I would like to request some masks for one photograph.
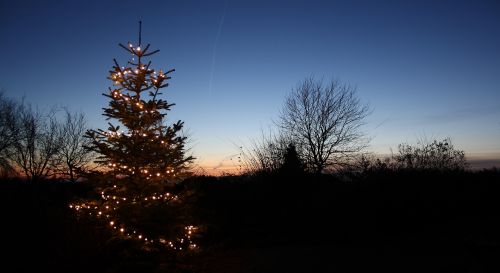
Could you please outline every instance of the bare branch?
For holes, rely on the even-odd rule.
[[[278,124],[281,130],[292,137],[300,154],[305,160],[310,170],[320,173],[326,168],[344,165],[347,158],[352,154],[361,151],[366,145],[364,135],[360,130],[365,118],[370,112],[369,107],[362,104],[355,94],[355,88],[332,80],[328,85],[313,78],[307,78],[297,86],[287,98],[283,107]]]

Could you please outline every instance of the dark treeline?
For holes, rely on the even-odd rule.
[[[38,181],[50,178],[56,178],[75,182],[91,170],[91,163],[95,156],[91,151],[84,147],[89,144],[89,140],[83,136],[86,129],[86,119],[83,113],[72,112],[65,108],[58,109],[53,107],[49,110],[42,110],[36,106],[31,105],[23,101],[19,101],[6,97],[0,91],[0,177],[6,177],[21,176],[31,181]]]
[[[105,227],[81,219],[77,220],[66,206],[71,199],[92,195],[92,189],[84,183],[29,183],[2,181],[2,212],[7,222],[10,254],[22,259],[14,263],[17,268],[30,267],[58,272],[233,272],[285,272],[356,272],[379,269],[388,271],[421,272],[489,272],[500,252],[500,223],[497,216],[500,207],[499,190],[500,172],[494,169],[477,172],[459,171],[383,170],[327,175],[300,174],[293,177],[280,173],[244,176],[210,177],[192,177],[177,185],[175,189],[182,197],[182,213],[190,215],[203,230],[196,239],[201,251],[194,253],[175,253],[165,250],[146,250],[128,241],[114,238]],[[243,263],[236,269],[227,265],[232,263]],[[251,269],[245,266],[252,258]]]

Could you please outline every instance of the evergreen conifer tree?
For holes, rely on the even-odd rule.
[[[286,149],[284,156],[283,164],[280,170],[286,174],[291,175],[303,174],[304,170],[303,164],[296,150],[296,148],[294,144],[290,143]]]
[[[95,184],[95,189],[100,195],[98,199],[86,199],[68,206],[81,215],[87,217],[96,217],[101,220],[119,237],[141,241],[149,245],[156,244],[179,250],[197,248],[192,239],[197,227],[191,225],[191,219],[183,206],[182,198],[174,192],[167,192],[167,182],[182,175],[194,157],[185,155],[186,137],[180,134],[184,124],[181,120],[171,125],[166,125],[166,114],[174,104],[162,99],[160,90],[168,86],[169,75],[175,70],[154,70],[147,58],[160,50],[149,51],[150,44],[143,46],[139,31],[139,42],[136,46],[130,43],[126,46],[118,44],[133,56],[125,66],[120,66],[116,58],[108,77],[113,83],[113,87],[103,95],[110,100],[108,108],[103,108],[105,117],[110,121],[108,130],[88,130],[85,135],[92,141],[88,148],[99,154],[96,162],[109,169],[89,176],[91,182]]]
[[[110,99],[108,108],[103,108],[107,120],[114,120],[118,123],[109,123],[109,130],[89,130],[86,134],[92,141],[91,149],[99,154],[97,163],[106,166],[110,169],[115,181],[111,181],[114,187],[119,184],[118,190],[125,196],[147,194],[160,191],[164,182],[182,172],[194,158],[185,154],[186,137],[180,135],[183,124],[181,120],[169,126],[166,125],[167,112],[174,105],[161,98],[160,90],[168,86],[169,75],[175,70],[153,70],[151,62],[145,59],[160,50],[149,51],[150,45],[143,46],[141,42],[141,36],[139,32],[139,43],[135,46],[129,42],[128,46],[118,45],[132,55],[132,59],[124,66],[120,66],[116,59],[108,77],[113,83],[113,87],[109,89],[109,93],[102,94]],[[121,131],[121,125],[125,130]]]

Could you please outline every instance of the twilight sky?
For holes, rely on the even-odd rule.
[[[0,49],[2,60],[0,67],[0,87],[8,97],[22,98],[42,108],[53,106],[66,106],[72,110],[85,112],[92,128],[107,128],[101,108],[107,105],[107,99],[101,95],[112,84],[106,78],[114,57],[122,64],[130,58],[117,44],[137,41],[139,20],[143,20],[143,41],[162,51],[151,58],[154,69],[176,69],[163,97],[176,104],[169,115],[170,122],[181,118],[191,138],[192,152],[200,166],[213,173],[235,167],[238,146],[249,146],[249,141],[268,129],[278,114],[285,97],[298,82],[309,76],[327,80],[334,78],[357,87],[359,98],[374,110],[363,129],[372,140],[369,150],[386,155],[401,142],[414,143],[418,137],[437,138],[451,137],[456,147],[465,150],[470,159],[500,160],[500,1],[216,1],[14,1],[0,0]]]

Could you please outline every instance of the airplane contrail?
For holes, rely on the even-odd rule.
[[[212,84],[214,72],[215,63],[216,57],[216,53],[218,41],[220,37],[225,17],[228,4],[227,0],[225,2],[224,10],[219,24],[217,33],[215,39],[212,54],[212,60],[210,76],[209,81],[209,86],[208,88],[209,92],[209,96],[211,96],[212,92]]]

